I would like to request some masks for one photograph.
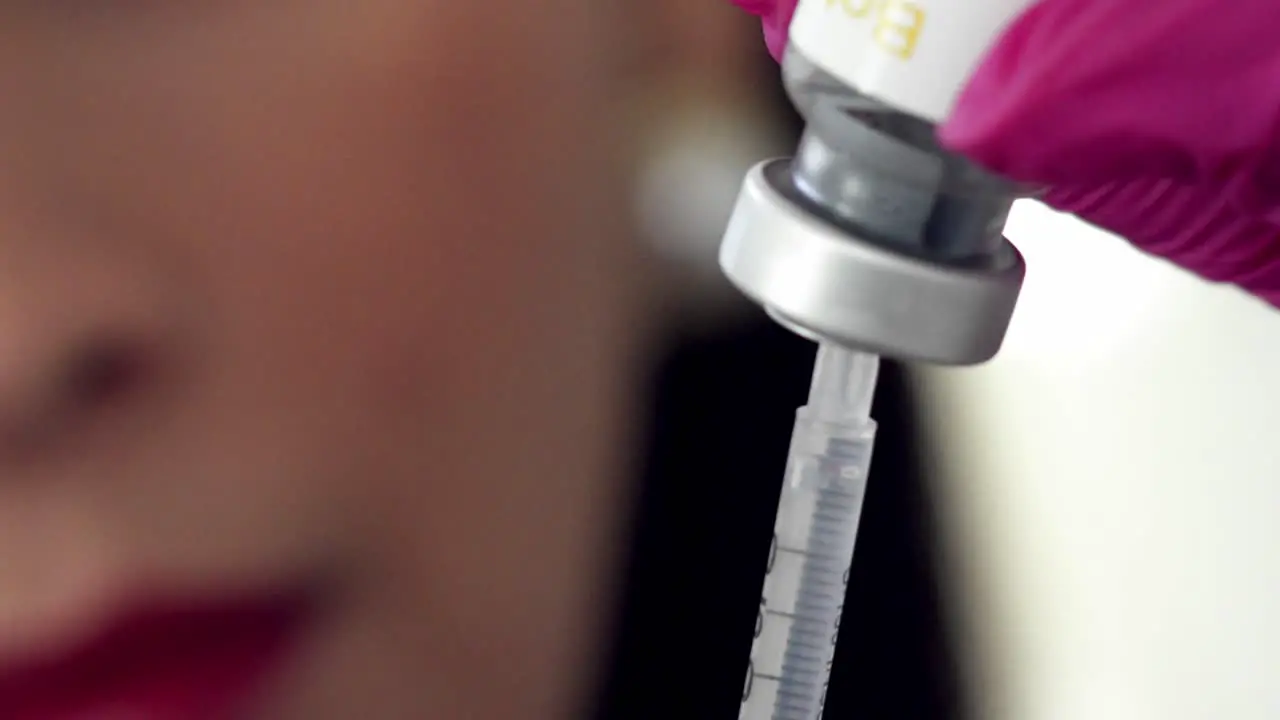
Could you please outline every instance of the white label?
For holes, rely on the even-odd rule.
[[[966,82],[1002,29],[1035,0],[800,0],[790,30],[790,42],[804,57],[856,89],[911,114],[937,123],[944,120]]]

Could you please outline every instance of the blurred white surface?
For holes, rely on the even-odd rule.
[[[921,372],[922,408],[937,449],[934,470],[966,629],[977,715],[984,720],[1257,720],[1280,718],[1280,335],[1280,314],[1230,288],[1210,286],[1067,217],[1026,202],[1016,209],[1007,233],[1025,253],[1031,271],[1004,353],[983,369]]]
[[[718,268],[718,246],[748,169],[764,158],[782,151],[777,132],[755,109],[722,102],[684,102],[671,108],[650,130],[652,135],[638,185],[637,209],[641,230],[664,269],[664,284],[676,316],[687,324],[719,324],[757,312],[727,281]]]

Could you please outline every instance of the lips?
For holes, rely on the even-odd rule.
[[[233,720],[288,657],[296,644],[306,611],[305,604],[292,598],[273,597],[197,607],[165,607],[130,612],[66,655],[25,667],[14,668],[0,676],[0,718],[7,720],[87,720],[101,718],[135,718],[149,720]]]

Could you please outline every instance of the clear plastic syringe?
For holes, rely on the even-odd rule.
[[[729,281],[786,326],[821,343],[808,407],[799,410],[740,715],[741,720],[815,720],[821,716],[875,432],[869,411],[878,364],[876,357],[839,348],[865,348],[896,359],[947,365],[973,365],[992,359],[1002,343],[1026,273],[1022,256],[1001,234],[1014,200],[1032,192],[951,152],[940,140],[936,129],[949,117],[972,71],[1005,27],[1034,0],[894,0],[888,3],[797,0],[782,63],[782,81],[806,128],[793,158],[764,161],[747,175],[721,244],[720,265]]]
[[[787,464],[740,711],[739,720],[816,720],[822,716],[876,430],[870,411],[879,366],[879,357],[824,343],[819,347],[807,406],[798,411]]]

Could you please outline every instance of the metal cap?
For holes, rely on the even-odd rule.
[[[961,266],[943,264],[895,251],[855,235],[805,210],[791,199],[789,160],[775,160],[756,165],[746,178],[720,248],[720,266],[732,283],[761,305],[776,319],[802,335],[894,358],[952,365],[978,364],[992,358],[1000,348],[1018,297],[1026,268],[1022,256],[1007,240],[983,262]]]

